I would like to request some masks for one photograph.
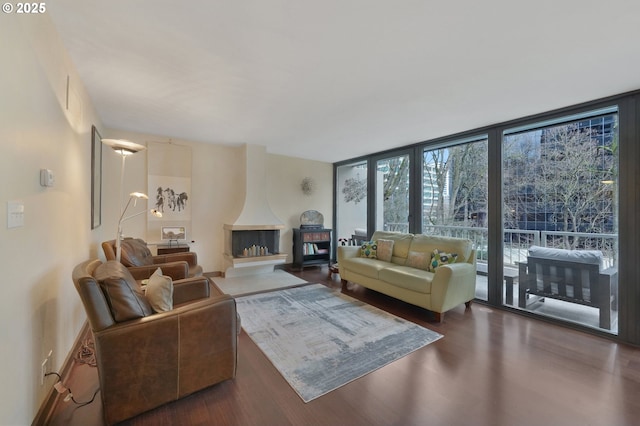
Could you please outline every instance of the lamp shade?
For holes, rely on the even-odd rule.
[[[133,192],[129,194],[131,198],[132,197],[139,198],[148,199],[148,196],[145,194],[141,192]]]
[[[102,139],[101,142],[110,147],[115,151],[124,156],[133,154],[146,149],[145,145],[138,144],[130,141],[118,139]]]

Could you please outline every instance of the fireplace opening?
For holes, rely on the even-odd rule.
[[[232,230],[232,256],[237,258],[266,256],[270,255],[279,254],[279,248],[280,230]]]

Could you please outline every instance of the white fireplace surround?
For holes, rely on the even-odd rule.
[[[278,253],[261,256],[233,256],[232,239],[233,231],[243,231],[280,230],[285,228],[284,224],[272,211],[267,198],[266,147],[248,144],[243,147],[245,156],[246,176],[244,205],[238,217],[233,223],[224,225],[225,241],[225,277],[243,276],[268,272],[272,272],[275,265],[285,263],[287,255]]]

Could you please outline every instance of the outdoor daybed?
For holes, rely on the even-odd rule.
[[[338,246],[337,253],[339,272],[344,286],[349,281],[434,312],[437,321],[442,321],[445,312],[463,303],[469,307],[475,296],[476,270],[475,253],[470,240],[450,237],[419,235],[391,232],[375,231],[370,242],[366,242],[361,246]]]
[[[543,302],[545,297],[596,308],[599,310],[599,327],[607,330],[611,330],[613,311],[618,309],[616,296],[618,292],[617,267],[603,268],[603,253],[598,250],[572,250],[531,246],[528,253],[527,262],[519,264],[519,307],[525,309],[535,302]]]

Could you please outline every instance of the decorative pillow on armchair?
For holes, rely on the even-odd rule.
[[[147,316],[154,313],[140,286],[131,275],[124,265],[114,260],[106,262],[96,268],[94,275],[100,286],[107,301],[114,319],[117,322],[122,322]]]
[[[369,242],[365,242],[361,245],[360,256],[361,257],[375,259],[377,259],[377,245],[376,241],[367,241]]]
[[[435,272],[436,268],[443,265],[455,263],[459,254],[442,252],[435,248],[431,257],[431,261],[429,269],[431,272]]]
[[[386,239],[380,239],[376,241],[377,245],[377,258],[387,262],[391,262],[392,255],[393,251],[394,241]]]
[[[162,275],[161,268],[158,268],[150,277],[147,285],[145,294],[152,308],[156,312],[162,312],[171,311],[173,308],[173,283],[171,277]]]

